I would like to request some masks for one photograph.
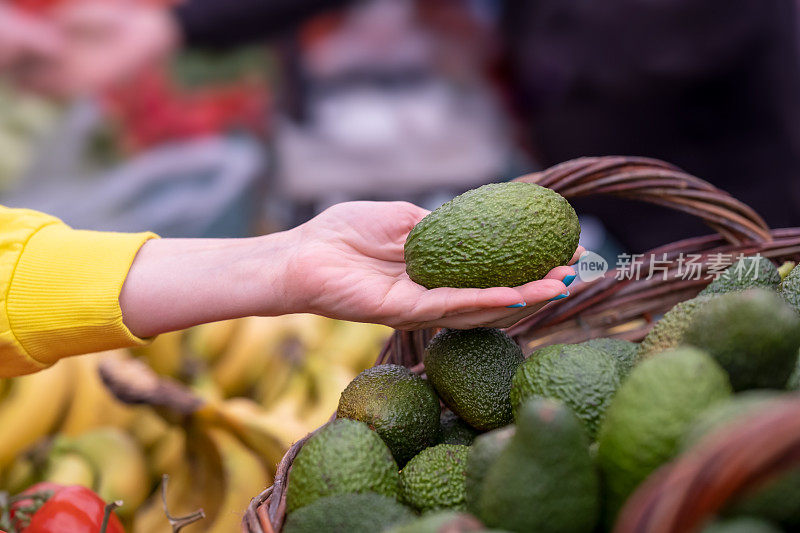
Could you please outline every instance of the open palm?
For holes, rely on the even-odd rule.
[[[446,288],[427,289],[411,280],[406,273],[403,251],[405,240],[410,230],[429,212],[412,204],[403,202],[349,202],[333,206],[296,230],[299,239],[292,267],[290,287],[302,287],[305,300],[301,306],[315,313],[342,319],[386,324],[399,329],[416,329],[435,326],[464,329],[481,326],[507,327],[541,308],[551,298],[568,292],[562,280],[575,271],[565,265],[553,269],[544,279],[513,288],[464,289]],[[526,304],[521,308],[507,308],[516,304]],[[573,260],[579,255],[580,247]]]

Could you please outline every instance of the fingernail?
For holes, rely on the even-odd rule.
[[[520,302],[522,303],[518,303],[511,305],[505,306],[508,308],[522,308],[527,306],[526,302]]]
[[[554,301],[558,300],[563,299],[569,296],[569,291],[565,294],[561,294],[554,297],[548,300],[549,301]]]
[[[562,281],[565,286],[568,286],[575,280],[576,276],[577,275],[568,275],[564,277],[563,281]]]

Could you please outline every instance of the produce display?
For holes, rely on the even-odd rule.
[[[800,315],[797,308],[800,267],[778,269],[768,260],[758,256],[745,258],[730,266],[700,295],[671,309],[640,344],[612,338],[600,338],[577,344],[558,344],[541,347],[525,358],[516,343],[502,331],[483,328],[468,331],[442,330],[429,342],[418,378],[394,365],[379,365],[360,374],[343,393],[335,420],[310,436],[299,450],[288,477],[286,533],[312,531],[373,532],[436,531],[581,532],[610,531],[630,495],[657,470],[704,441],[723,437],[728,429],[788,396],[800,363]],[[555,266],[554,257],[565,263],[578,241],[569,240],[580,229],[560,215],[544,221],[538,215],[524,232],[544,231],[552,242],[563,238],[561,255],[524,250],[543,270],[526,269],[501,250],[503,244],[514,240],[514,209],[491,211],[497,198],[531,192],[536,197],[518,208],[536,210],[539,190],[484,187],[463,195],[429,215],[410,233],[406,246],[409,275],[428,286],[487,286],[507,279],[530,281]],[[800,527],[800,472],[799,468],[730,503],[708,525],[708,531],[793,531]],[[429,381],[442,403],[437,437],[412,457],[391,463],[389,450],[401,442],[420,443],[419,427],[430,427],[431,413],[419,407],[419,398],[396,384],[400,379],[426,391],[420,381]],[[473,227],[475,205],[498,217],[488,231]],[[350,427],[346,440],[329,445],[330,434]],[[542,210],[563,205],[547,195]]]
[[[280,532],[384,533],[485,531],[489,532],[584,533],[610,531],[633,494],[662,467],[780,403],[800,387],[800,268],[753,256],[734,263],[696,297],[679,303],[661,317],[640,344],[606,336],[578,343],[542,343],[528,355],[509,334],[498,329],[442,330],[430,338],[420,365],[410,368],[389,363],[372,366],[391,329],[306,315],[224,321],[164,335],[145,347],[67,359],[44,371],[13,380],[0,380],[0,425],[11,430],[0,434],[0,489],[17,497],[0,499],[0,532],[48,532],[43,523],[53,516],[81,515],[89,532],[106,520],[105,532],[236,532],[249,500],[270,485],[288,448],[299,439],[283,492],[286,516]],[[516,285],[535,280],[573,256],[581,229],[569,202],[549,189],[526,183],[486,185],[452,200],[423,219],[408,236],[405,251],[409,276],[428,287]],[[707,532],[800,531],[800,471],[798,467],[730,502],[705,526]]]
[[[100,502],[124,502],[113,512],[128,533],[166,533],[174,530],[163,509],[160,488],[163,474],[169,475],[166,497],[171,516],[198,520],[182,529],[184,533],[211,531],[227,532],[238,530],[242,512],[252,497],[271,484],[277,463],[290,445],[327,421],[337,405],[341,391],[359,372],[371,366],[391,331],[388,327],[337,321],[312,315],[292,315],[280,317],[251,318],[214,323],[160,336],[146,347],[68,358],[41,372],[0,382],[0,421],[7,430],[0,433],[0,490],[16,495],[39,482],[90,488]],[[123,404],[100,378],[115,368],[134,383],[157,383],[138,405]],[[8,526],[0,520],[0,531],[19,531]],[[195,514],[201,508],[205,517]]]

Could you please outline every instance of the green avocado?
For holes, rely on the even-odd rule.
[[[630,372],[636,362],[639,345],[635,343],[621,339],[611,338],[597,338],[579,344],[609,355],[616,361],[618,372],[620,379],[624,379]]]
[[[719,429],[740,417],[745,417],[754,411],[767,406],[775,400],[781,398],[781,391],[765,389],[756,389],[735,394],[725,401],[717,403],[706,409],[702,410],[688,427],[681,440],[681,448],[684,452],[698,443],[707,435]]]
[[[393,499],[374,493],[362,493],[360,494],[340,494],[323,497],[304,507],[289,514],[282,532],[287,533],[374,533],[399,524],[403,524],[414,520],[416,516],[412,510]]]
[[[604,475],[607,510],[607,519],[612,519],[635,488],[660,466],[673,457],[679,447],[681,437],[700,411],[730,397],[731,387],[726,373],[708,354],[693,348],[679,348],[666,351],[637,365],[618,390],[607,411],[598,436],[598,462]]]
[[[506,425],[512,421],[512,413],[510,397],[511,382],[515,372],[524,359],[521,349],[508,335],[498,329],[479,328],[468,330],[443,330],[432,339],[426,349],[424,363],[427,376],[444,402],[455,413],[474,428],[488,430]]]
[[[400,484],[402,500],[417,510],[422,512],[443,509],[465,510],[465,475],[468,447],[463,445],[440,444],[424,450],[410,460],[400,473]]]
[[[767,258],[758,256],[744,257],[734,263],[729,267],[716,279],[700,292],[701,295],[725,293],[745,290],[755,288],[776,289],[781,280],[777,267]]]
[[[764,518],[781,525],[791,531],[800,530],[800,468],[793,468],[779,475],[771,481],[728,504],[722,514],[728,516],[750,516]],[[771,405],[779,404],[785,396],[779,391],[762,389],[746,391],[735,395],[727,401],[719,403],[701,412],[689,428],[682,440],[682,449],[687,450],[707,436],[721,430],[727,426],[741,422],[749,417],[757,417],[759,411],[769,410]]]
[[[475,438],[481,432],[470,426],[449,409],[443,409],[440,418],[440,435],[437,444],[452,444],[471,445]]]
[[[779,286],[779,292],[784,299],[796,312],[800,313],[800,266],[796,266],[789,273]]]
[[[302,446],[293,463],[287,491],[287,511],[292,512],[323,497],[338,494],[373,492],[395,498],[399,493],[399,482],[398,467],[388,448],[378,435],[363,423],[347,419],[337,419],[323,427]]]
[[[672,308],[658,321],[639,345],[637,360],[642,360],[665,350],[677,347],[682,343],[685,332],[691,322],[692,316],[704,305],[716,296],[712,294],[700,296],[678,303]]]
[[[402,366],[396,365],[379,365],[362,371],[342,392],[337,411],[338,418],[348,418],[364,422],[377,432],[390,448],[398,464],[402,466],[412,457],[425,448],[435,443],[438,437],[439,428],[440,404],[432,385]]]
[[[467,192],[442,205],[419,222],[408,235],[405,245],[406,270],[412,280],[427,288],[446,287],[466,288],[513,287],[543,278],[552,268],[569,263],[578,245],[580,226],[576,213],[567,200],[554,191],[534,184],[511,182],[486,185]]]
[[[513,378],[511,392],[511,402],[516,414],[520,405],[530,397],[553,398],[563,401],[578,416],[591,439],[595,437],[606,410],[621,382],[616,360],[609,354],[595,349],[585,344],[560,344],[545,347],[535,351],[531,355],[518,369]]]
[[[515,434],[486,474],[479,504],[480,511],[479,518],[488,526],[521,533],[590,533],[597,525],[599,509],[599,479],[589,453],[589,440],[579,421],[567,407],[555,400],[531,399],[521,407]]]
[[[717,296],[694,315],[684,335],[684,342],[708,352],[729,374],[734,390],[739,391],[752,388],[784,388],[795,366],[800,345],[800,317],[775,292],[762,289],[752,289],[747,291],[730,293]]]
[[[470,448],[467,459],[466,478],[466,498],[467,510],[477,515],[480,514],[479,504],[484,480],[487,473],[515,433],[515,425],[510,425],[502,428],[496,429],[478,436]]]

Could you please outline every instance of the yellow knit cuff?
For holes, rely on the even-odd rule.
[[[151,233],[125,234],[74,230],[63,224],[44,226],[29,239],[19,259],[8,291],[7,308],[11,330],[28,355],[44,365],[51,365],[63,357],[143,344],[145,341],[133,335],[122,322],[122,314],[119,304],[119,294],[135,256],[144,242],[157,236]]]

